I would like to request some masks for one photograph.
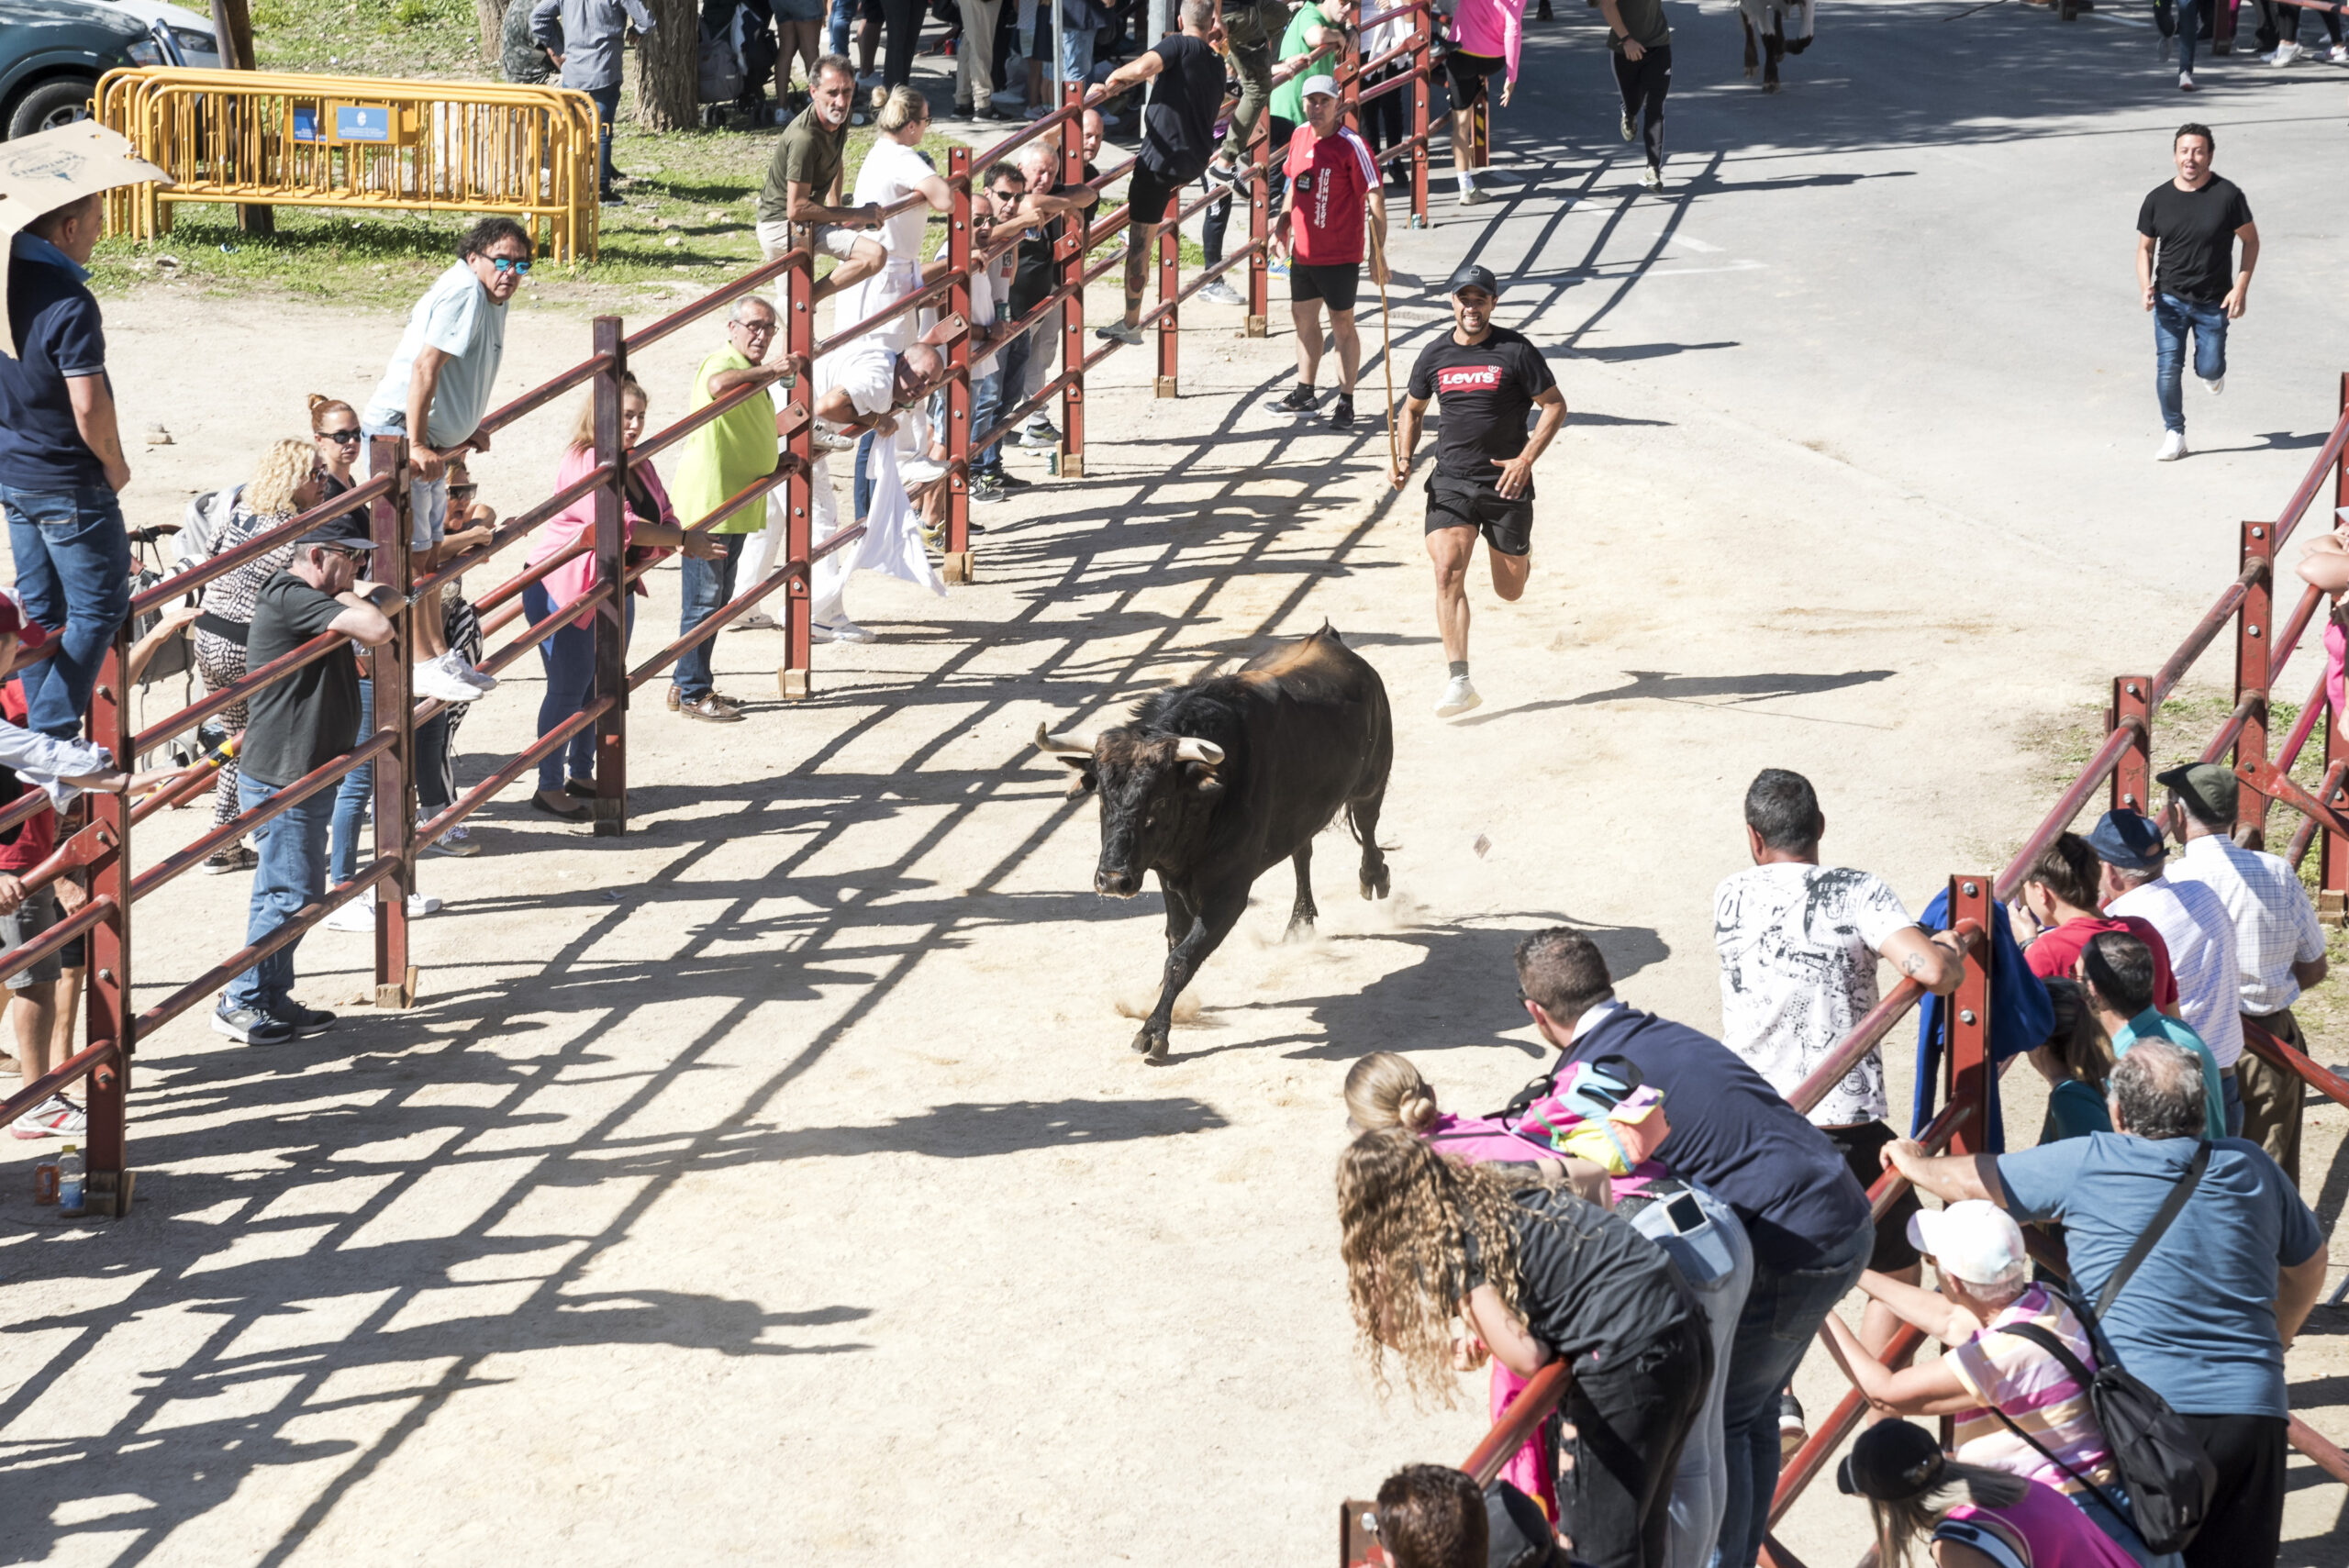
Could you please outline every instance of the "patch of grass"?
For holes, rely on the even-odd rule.
[[[478,24],[472,0],[254,0],[251,9],[256,50],[262,68],[384,76],[491,75],[495,67],[478,53]]]

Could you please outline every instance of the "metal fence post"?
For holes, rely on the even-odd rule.
[[[415,887],[415,797],[412,792],[414,716],[410,683],[416,617],[425,610],[416,604],[406,604],[393,618],[392,640],[371,652],[373,729],[392,728],[398,739],[373,766],[374,842],[376,858],[395,858],[398,869],[374,885],[375,1006],[401,1009],[413,1004],[416,973],[411,964],[406,899]],[[407,600],[415,578],[407,440],[397,436],[372,437],[368,473],[394,474],[391,490],[370,507],[371,533],[376,546],[365,573]]]
[[[1063,239],[1058,248],[1059,284],[1072,289],[1061,307],[1063,387],[1061,395],[1061,439],[1058,466],[1062,477],[1083,477],[1085,445],[1085,392],[1082,365],[1085,356],[1084,291],[1082,282],[1090,243],[1090,221],[1080,212],[1072,212],[1063,222]],[[1062,104],[1077,108],[1060,128],[1063,162],[1060,182],[1063,188],[1084,184],[1082,104],[1090,83],[1063,83]],[[1008,409],[1019,400],[1007,388],[1002,406]]]
[[[1987,961],[1992,920],[2005,917],[1992,895],[1990,876],[1960,875],[1950,879],[1948,906],[1949,926],[1953,930],[1970,918],[1986,932],[1986,940],[1966,955],[1959,989],[1947,1000],[1949,1102],[1970,1104],[1976,1113],[1961,1123],[1950,1140],[1952,1152],[1977,1153],[1994,1147],[1986,1115],[1990,1084],[1988,1022],[1991,1001]]]
[[[2268,522],[2246,521],[2242,525],[2241,566],[2247,569],[2255,562],[2266,562],[2268,571],[2247,586],[2236,617],[2235,706],[2255,697],[2257,701],[2240,730],[2233,752],[2234,766],[2267,760],[2269,746],[2269,697],[2274,580],[2274,527]],[[2263,848],[2268,805],[2267,798],[2246,787],[2240,790],[2234,831],[2236,840],[2254,849]]]
[[[1412,85],[1412,172],[1411,225],[1419,228],[1428,226],[1430,153],[1430,115],[1431,90],[1431,14],[1424,5],[1415,12],[1413,19]]]
[[[125,1215],[130,1207],[133,1181],[127,1161],[127,1105],[136,1025],[130,1005],[131,801],[124,795],[85,794],[99,836],[99,850],[87,867],[87,892],[92,898],[111,897],[115,906],[87,932],[86,1042],[115,1039],[121,1052],[119,1063],[93,1071],[84,1095],[86,1175],[89,1212]],[[137,766],[130,752],[129,696],[123,679],[130,637],[127,625],[118,629],[94,695],[90,733],[128,771]],[[70,822],[59,820],[58,842],[68,840]]]
[[[965,332],[948,347],[950,375],[945,391],[949,486],[942,574],[949,583],[971,582],[972,560],[969,533],[971,443],[974,400],[971,380],[971,337]],[[972,150],[959,142],[949,149],[949,183],[952,194],[947,250],[951,279],[945,310],[967,322],[974,320],[970,269],[974,240]]]
[[[2119,760],[2111,775],[2110,797],[2112,809],[2148,811],[2151,729],[2150,695],[2153,683],[2148,676],[2126,676],[2114,679],[2112,701],[2106,717],[2107,733],[2118,728],[2123,721],[2133,717],[2143,725],[2134,740]]]
[[[2328,827],[2320,829],[2320,885],[2317,902],[2320,915],[2331,923],[2349,925],[2349,837],[2336,834]],[[2342,728],[2343,716],[2328,712],[2322,719],[2325,763],[2328,773],[2335,763],[2349,762],[2349,740],[2344,740]]]
[[[1244,335],[1252,339],[1267,336],[1269,309],[1269,260],[1267,241],[1269,235],[1269,129],[1271,116],[1269,109],[1258,116],[1248,144],[1250,209],[1250,237],[1252,249],[1248,264],[1248,284]]]
[[[801,261],[785,274],[791,280],[788,306],[784,315],[784,351],[797,370],[789,401],[807,417],[790,437],[790,450],[801,459],[801,467],[785,481],[787,502],[785,564],[807,562],[812,548],[812,475],[807,465],[812,458],[814,392],[814,318],[808,301],[815,282],[814,259],[805,230],[794,229],[791,243],[801,251]],[[777,678],[781,694],[786,699],[805,699],[809,695],[812,657],[811,594],[812,566],[795,570],[782,592],[786,658]]]
[[[1163,400],[1179,397],[1179,305],[1174,303],[1180,291],[1179,262],[1180,229],[1177,222],[1170,221],[1161,226],[1156,235],[1158,301],[1165,308],[1155,328],[1156,372],[1153,384],[1155,396]],[[1170,203],[1170,215],[1179,208],[1178,201]]]
[[[596,836],[617,836],[626,831],[626,709],[629,695],[626,662],[629,595],[626,581],[625,501],[629,455],[624,442],[622,390],[628,367],[620,317],[596,316],[593,325],[595,352],[610,360],[593,383],[596,462],[612,467],[611,476],[595,491],[595,558],[598,590],[593,597],[593,698],[611,698],[611,705],[596,722],[596,790],[593,830]]]

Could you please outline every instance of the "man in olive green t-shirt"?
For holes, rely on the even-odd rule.
[[[768,396],[753,395],[684,438],[671,500],[680,521],[689,528],[718,510],[729,497],[790,463],[789,454],[779,455],[780,417]],[[728,325],[729,345],[705,358],[696,373],[689,413],[772,373],[763,368],[774,341],[778,318],[773,306],[757,295],[744,295],[736,302]],[[690,633],[733,598],[737,568],[746,538],[765,527],[768,506],[763,495],[721,518],[708,528],[723,549],[707,561],[687,555],[682,562],[681,633]],[[706,640],[682,653],[673,670],[670,706],[688,717],[717,723],[740,719],[739,707],[713,691],[709,641]]]
[[[755,231],[765,260],[773,261],[789,249],[793,226],[807,226],[814,253],[834,258],[840,264],[812,289],[810,304],[881,271],[886,253],[876,237],[858,232],[879,226],[879,204],[852,207],[840,205],[851,108],[855,89],[853,66],[841,56],[827,56],[818,61],[811,80],[809,106],[787,126],[772,159],[757,206]]]

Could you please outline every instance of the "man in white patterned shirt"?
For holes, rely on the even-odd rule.
[[[2303,991],[2323,981],[2328,972],[2325,938],[2310,901],[2296,872],[2282,858],[2238,846],[2230,836],[2237,813],[2238,787],[2234,773],[2219,763],[2199,763],[2162,773],[2156,780],[2170,791],[2163,822],[2185,851],[2168,880],[2203,884],[2219,896],[2237,934],[2240,1011],[2244,1021],[2298,1050],[2308,1049],[2290,1006]],[[2238,1060],[2236,1078],[2243,1109],[2240,1135],[2259,1143],[2297,1186],[2304,1088],[2299,1076],[2248,1051]]]

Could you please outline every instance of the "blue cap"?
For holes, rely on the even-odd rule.
[[[2165,862],[2166,851],[2162,829],[2148,817],[2133,810],[2121,809],[2105,812],[2085,840],[2099,861],[2125,871],[2154,870]]]

